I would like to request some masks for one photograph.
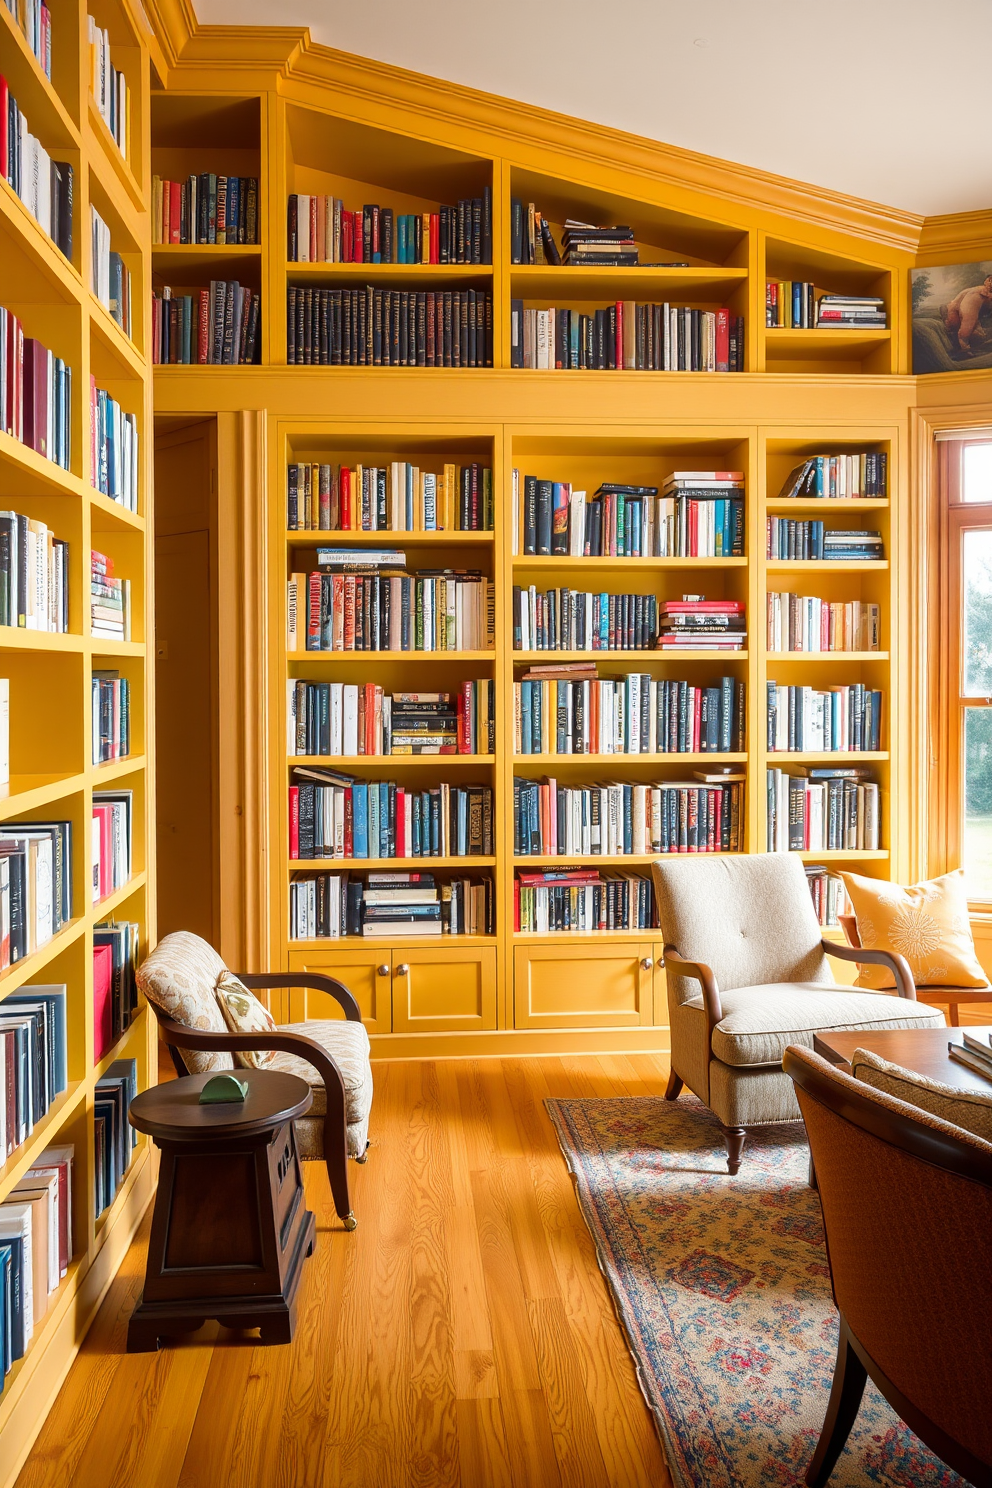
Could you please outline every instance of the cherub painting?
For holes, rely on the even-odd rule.
[[[992,368],[992,261],[912,270],[913,371],[917,374]]]

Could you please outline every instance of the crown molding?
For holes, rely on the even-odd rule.
[[[941,263],[967,261],[992,257],[992,209],[982,209],[976,211],[938,216],[925,219],[920,239],[917,263],[918,267],[935,266]]]

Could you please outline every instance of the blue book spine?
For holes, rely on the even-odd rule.
[[[521,753],[528,754],[532,753],[532,703],[531,682],[524,681],[521,685]]]
[[[367,782],[356,782],[352,788],[353,830],[353,855],[356,859],[369,857],[368,848],[369,808]]]

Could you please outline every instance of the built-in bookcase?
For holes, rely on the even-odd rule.
[[[146,734],[150,703],[145,643],[151,631],[146,580],[150,511],[151,378],[145,355],[146,308],[151,285],[146,200],[149,67],[144,25],[125,4],[94,0],[89,9],[110,35],[113,64],[125,73],[131,93],[131,146],[125,159],[90,98],[86,0],[56,0],[52,5],[52,71],[50,81],[32,56],[9,9],[0,5],[0,69],[45,151],[73,166],[73,244],[71,260],[62,255],[7,184],[0,180],[0,302],[21,320],[25,336],[37,338],[71,368],[69,469],[0,432],[0,507],[40,521],[68,543],[68,632],[0,627],[0,675],[10,683],[10,780],[0,788],[0,815],[4,822],[71,821],[73,894],[70,919],[54,937],[0,974],[0,1001],[30,984],[66,984],[69,1087],[0,1168],[0,1198],[4,1198],[48,1146],[73,1145],[73,1257],[25,1355],[8,1374],[0,1398],[0,1480],[12,1481],[144,1210],[153,1184],[151,1150],[142,1138],[113,1204],[97,1217],[94,1198],[94,1086],[114,1057],[136,1059],[139,1089],[156,1079],[155,1034],[145,1007],[99,1065],[94,1059],[93,926],[114,917],[139,923],[142,955],[155,937]],[[90,422],[91,378],[136,420],[139,441],[138,510],[133,513],[95,489]],[[129,882],[99,903],[92,902],[92,793],[113,788],[133,791],[133,873]],[[92,672],[116,669],[131,681],[132,741],[129,757],[96,767],[92,762]],[[111,243],[131,272],[133,294],[132,336],[126,336],[92,292],[90,203],[110,227]],[[117,573],[132,580],[133,623],[130,643],[94,637],[90,625],[90,549],[112,555]]]

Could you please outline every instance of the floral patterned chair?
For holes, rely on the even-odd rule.
[[[245,1067],[266,1068],[296,1075],[309,1083],[314,1101],[307,1116],[294,1123],[299,1158],[326,1163],[336,1212],[349,1231],[358,1225],[349,1200],[347,1157],[365,1162],[373,1091],[369,1041],[355,998],[340,981],[313,973],[231,974],[216,951],[205,940],[189,932],[175,932],[164,937],[137,971],[137,985],[154,1010],[179,1075],[233,1069],[236,1062]],[[343,1009],[344,1018],[278,1026],[253,990],[301,986],[318,989],[333,997]]]

